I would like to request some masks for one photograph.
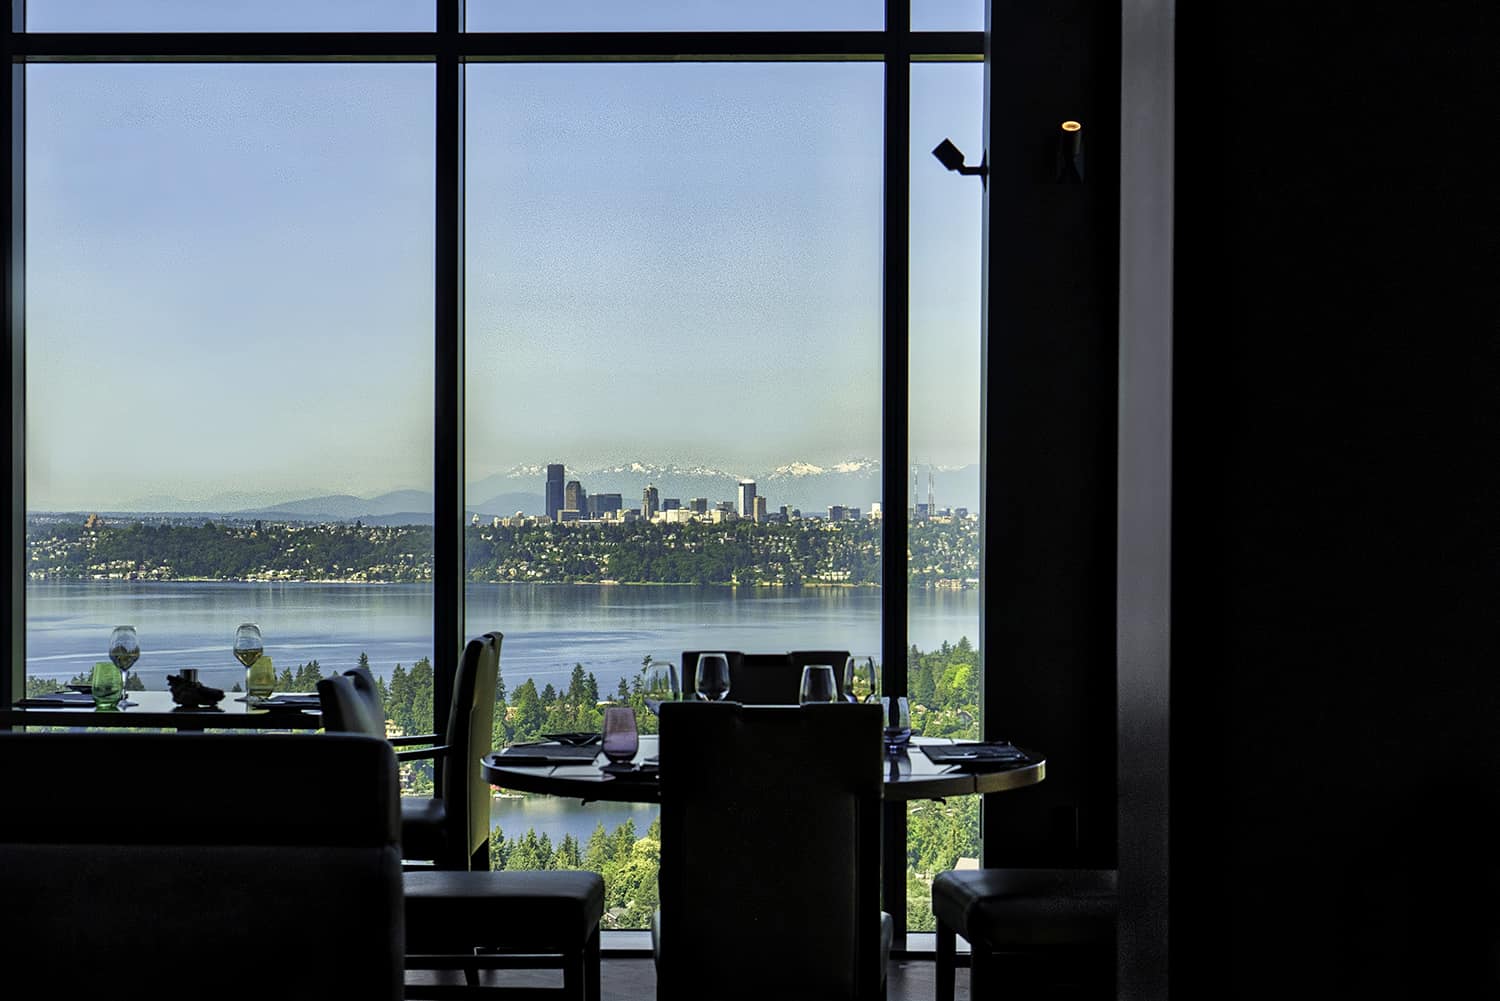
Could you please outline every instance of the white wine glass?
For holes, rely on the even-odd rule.
[[[234,657],[245,667],[247,673],[245,702],[251,704],[259,703],[270,695],[271,691],[252,669],[264,654],[263,638],[258,626],[253,623],[243,623],[237,628],[233,648]]]
[[[134,625],[121,625],[114,627],[110,636],[108,652],[110,660],[121,672],[122,693],[125,689],[128,673],[140,656],[140,646]],[[134,706],[138,704],[122,696],[118,707]]]
[[[651,658],[644,667],[643,695],[646,708],[655,716],[659,716],[661,703],[669,701],[681,700],[681,688],[676,664],[670,661]]]
[[[880,673],[879,666],[872,656],[849,656],[844,667],[843,694],[847,701],[858,703],[872,702],[881,696]]]
[[[726,699],[730,690],[729,664],[727,654],[720,652],[699,654],[696,668],[695,689],[699,698],[708,701],[721,701]]]

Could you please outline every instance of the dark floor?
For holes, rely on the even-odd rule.
[[[601,965],[602,1001],[650,1001],[655,995],[655,974],[652,959],[605,959]],[[929,960],[892,960],[888,975],[888,1001],[934,1001],[934,963]],[[561,985],[560,974],[550,971],[507,971],[486,974],[486,982],[546,987]],[[448,978],[450,974],[414,973],[408,975],[408,983],[462,983],[462,974],[451,974],[456,979],[431,979],[439,977]],[[957,972],[956,1001],[968,1001],[968,969],[960,968]],[[491,981],[488,977],[503,978]]]

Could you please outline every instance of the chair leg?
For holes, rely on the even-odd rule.
[[[953,1001],[955,994],[956,931],[939,920],[936,927],[935,996],[935,1001]]]
[[[998,960],[994,953],[982,945],[971,942],[970,982],[969,996],[972,1001],[981,1001],[992,996],[1001,979],[998,975]]]
[[[584,949],[570,949],[563,954],[562,961],[563,982],[562,997],[569,1001],[584,1001],[586,994],[586,979],[583,974],[584,964]]]
[[[601,1001],[601,942],[600,929],[596,925],[585,947],[583,955],[583,967],[585,990],[585,1001]]]

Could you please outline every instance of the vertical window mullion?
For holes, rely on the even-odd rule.
[[[463,262],[464,240],[464,77],[459,34],[463,23],[463,0],[437,0],[437,55],[435,71],[435,285],[434,470],[433,663],[434,667],[433,732],[445,735],[458,658],[464,641],[464,392]]]
[[[3,224],[4,352],[0,365],[0,380],[7,392],[8,406],[6,433],[1,447],[8,484],[3,521],[0,525],[0,605],[4,618],[0,631],[6,638],[0,653],[7,661],[0,673],[0,705],[7,706],[25,694],[25,430],[24,307],[25,275],[25,64],[12,60],[17,32],[24,30],[25,6],[23,0],[13,0],[5,47],[5,64],[10,68],[0,83],[0,137],[5,157],[3,198],[0,214]]]
[[[884,163],[882,395],[883,417],[882,452],[882,646],[883,680],[886,692],[894,698],[907,693],[907,519],[904,484],[909,463],[908,421],[909,271],[910,0],[886,0]],[[897,947],[904,947],[906,928],[905,882],[907,863],[906,813],[904,808],[883,810],[883,908],[894,916]]]

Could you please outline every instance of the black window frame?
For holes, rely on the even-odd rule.
[[[434,441],[434,732],[442,733],[464,631],[464,69],[471,62],[867,61],[884,64],[882,314],[882,509],[893,514],[907,510],[908,445],[910,64],[919,61],[982,61],[986,31],[911,31],[911,0],[886,0],[884,29],[820,31],[544,32],[466,32],[463,0],[435,0],[435,30],[407,32],[98,32],[32,33],[25,31],[25,0],[11,0],[5,51],[11,69],[0,85],[0,135],[8,154],[0,158],[7,196],[0,207],[6,327],[0,382],[9,390],[3,466],[10,479],[0,531],[0,604],[7,669],[0,671],[0,703],[9,704],[25,690],[25,417],[25,69],[31,63],[421,62],[435,65]],[[902,695],[907,687],[907,518],[882,518],[882,653],[887,691]],[[906,847],[905,810],[886,811],[884,908],[895,915],[904,942]]]

